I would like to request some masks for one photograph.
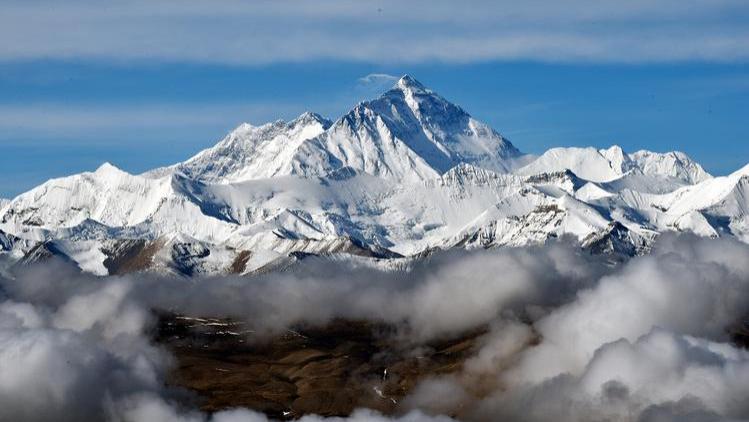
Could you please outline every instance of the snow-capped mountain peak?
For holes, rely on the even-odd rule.
[[[392,144],[402,144],[415,154],[437,173],[441,174],[461,163],[468,163],[496,171],[505,172],[512,167],[511,160],[521,154],[512,144],[487,125],[476,120],[460,107],[450,102],[409,75],[404,75],[393,87],[378,98],[360,103],[340,121],[350,126],[351,132],[377,136]]]
[[[124,177],[129,176],[128,173],[109,162],[103,162],[94,172],[95,175],[102,178],[107,178],[113,180]]]
[[[325,130],[331,126],[331,121],[318,114],[314,112],[306,111],[296,118],[288,123],[288,126],[292,128],[300,128],[304,129],[309,128],[316,128],[320,129]]]
[[[380,177],[409,181],[421,181],[431,179],[462,163],[472,164],[495,171],[506,172],[513,166],[513,160],[521,154],[512,144],[488,126],[474,119],[460,107],[448,101],[410,76],[406,74],[390,89],[377,98],[359,103],[333,124],[315,113],[307,112],[290,122],[278,121],[259,126],[242,124],[216,145],[202,152],[185,162],[172,167],[188,177],[214,183],[231,183],[289,175],[305,177],[326,175],[345,167]],[[162,170],[149,174],[153,177],[164,174]]]
[[[331,122],[318,114],[311,112],[306,112],[288,122],[281,120],[257,126],[246,123],[241,124],[216,145],[201,152],[184,162],[168,168],[168,172],[176,170],[190,178],[217,183],[231,183],[291,174],[293,156],[304,142],[321,134],[330,127]],[[159,176],[165,173],[163,169],[152,172],[151,176]]]
[[[116,172],[121,171],[121,170],[109,162],[104,162],[97,168],[96,172],[99,173],[105,173]]]
[[[405,91],[408,90],[414,92],[425,93],[427,92],[432,92],[409,74],[405,74],[395,84],[394,88],[398,88]]]
[[[643,171],[647,175],[660,175],[677,179],[682,180],[690,184],[698,183],[710,179],[712,176],[702,168],[702,166],[694,161],[684,153],[679,151],[674,151],[663,153],[657,153],[645,150],[641,150],[628,155],[628,157],[632,164]]]
[[[547,172],[555,172],[569,169],[579,176],[593,182],[612,182],[625,176],[633,171],[646,176],[671,180],[677,185],[696,184],[712,177],[697,163],[681,152],[660,153],[642,150],[631,154],[625,153],[621,147],[615,145],[607,149],[571,147],[550,149],[533,161],[517,171],[519,174],[528,175],[541,174]]]

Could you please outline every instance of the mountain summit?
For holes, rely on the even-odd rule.
[[[361,103],[360,107],[364,109],[365,115],[369,114],[381,119],[396,139],[402,141],[431,167],[441,174],[461,163],[475,164],[495,171],[504,172],[510,168],[509,160],[520,155],[519,151],[508,141],[487,125],[474,119],[460,107],[448,101],[408,75],[404,75],[392,88],[377,99]]]
[[[328,174],[346,167],[375,176],[407,181],[431,179],[462,163],[472,164],[499,172],[507,172],[512,166],[512,160],[521,154],[511,143],[485,124],[474,119],[460,107],[448,101],[410,76],[405,74],[393,87],[378,98],[360,103],[332,124],[317,114],[307,112],[290,122],[278,121],[260,126],[242,124],[215,146],[203,151],[185,162],[172,167],[191,178],[211,182],[227,183],[289,175],[310,176]]]
[[[424,92],[428,91],[424,85],[423,85],[409,74],[405,74],[400,78],[394,86],[394,89],[398,88],[403,89],[419,90]]]

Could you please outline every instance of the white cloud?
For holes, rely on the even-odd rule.
[[[398,81],[399,77],[397,76],[381,73],[372,73],[358,79],[358,82],[362,84],[384,84],[382,83],[392,84]]]
[[[749,353],[729,343],[727,328],[743,320],[749,311],[749,301],[743,293],[747,287],[749,248],[734,241],[713,241],[691,237],[663,236],[652,255],[638,258],[605,276],[592,288],[579,291],[573,300],[552,310],[526,328],[513,323],[500,325],[491,332],[476,357],[468,361],[463,372],[437,381],[457,383],[454,387],[440,386],[445,391],[491,384],[491,393],[468,400],[462,407],[470,409],[457,414],[471,420],[492,419],[538,421],[554,420],[558,421],[719,420],[723,418],[745,419],[749,413],[744,397],[749,393]],[[433,402],[420,400],[421,407],[444,403],[437,393]]]
[[[710,421],[749,418],[749,352],[729,343],[726,328],[746,317],[749,303],[745,293],[749,277],[749,246],[732,240],[663,235],[652,254],[616,267],[564,243],[537,248],[437,255],[405,272],[380,272],[350,263],[313,259],[282,273],[246,278],[224,277],[194,282],[138,276],[94,278],[54,264],[25,270],[14,279],[0,280],[0,420],[111,420],[115,421],[172,420],[203,422],[266,421],[266,417],[245,408],[208,415],[193,409],[175,406],[162,380],[172,361],[148,339],[151,309],[168,309],[193,315],[241,317],[258,329],[279,330],[299,322],[322,323],[336,317],[385,321],[399,328],[405,347],[420,348],[430,339],[489,324],[490,330],[481,340],[475,354],[458,373],[425,380],[403,402],[401,421],[450,421],[443,414],[457,415],[461,420],[586,421]],[[389,421],[375,412],[360,409],[344,421]],[[317,422],[325,419],[307,415],[302,422]]]
[[[385,0],[366,3],[335,0],[323,2],[263,1],[249,2],[229,1],[220,3],[193,1],[167,2],[127,1],[101,7],[98,3],[79,0],[68,2],[12,2],[4,5],[0,21],[0,37],[14,41],[0,44],[0,59],[15,60],[55,58],[64,59],[187,61],[253,65],[266,63],[334,59],[374,62],[416,63],[431,60],[454,62],[525,59],[547,61],[658,62],[679,60],[742,61],[749,60],[749,31],[744,24],[749,13],[746,3],[740,0],[603,1],[577,0],[569,2],[526,1],[481,1],[464,5],[445,0],[408,2]]]
[[[295,116],[304,110],[297,105],[277,102],[243,103],[162,104],[156,103],[122,105],[38,103],[34,104],[12,104],[0,105],[0,130],[6,138],[14,136],[25,140],[31,137],[44,137],[55,136],[49,142],[72,136],[99,139],[105,138],[118,130],[130,132],[135,129],[161,130],[178,128],[215,127],[224,127],[227,131],[245,121],[257,125],[277,120],[281,116]],[[215,132],[213,136],[221,136],[221,132]]]
[[[359,94],[360,100],[367,100],[378,96],[391,88],[396,83],[400,76],[391,75],[382,73],[372,73],[358,79],[354,90]]]

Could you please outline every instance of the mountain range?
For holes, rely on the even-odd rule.
[[[504,136],[406,74],[378,98],[360,103],[334,122],[310,111],[289,122],[280,120],[259,126],[243,123],[215,145],[182,162],[135,176],[106,163],[94,171],[53,179],[11,200],[0,200],[0,271],[54,257],[69,261],[85,271],[100,275],[147,271],[187,276],[230,273],[249,274],[282,268],[310,255],[359,260],[363,265],[395,268],[439,250],[528,246],[563,237],[579,243],[584,251],[624,258],[647,252],[657,237],[664,232],[691,232],[703,237],[731,236],[749,242],[749,165],[724,177],[713,177],[684,153],[640,151],[628,154],[616,145],[606,149],[584,148],[553,148],[538,156],[523,153]]]

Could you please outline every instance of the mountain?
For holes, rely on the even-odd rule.
[[[688,184],[693,184],[703,182],[713,177],[703,169],[702,166],[690,159],[687,155],[682,152],[676,151],[665,153],[657,153],[649,151],[641,150],[627,156],[628,162],[627,167],[631,169],[635,168],[639,170],[644,174],[648,176],[657,176],[669,178],[682,181]]]
[[[187,276],[227,273],[249,274],[283,268],[312,254],[357,260],[362,264],[388,268],[404,266],[437,250],[525,246],[565,237],[577,242],[584,250],[621,259],[646,252],[661,232],[684,231],[704,236],[731,236],[749,242],[748,166],[728,176],[714,178],[683,153],[625,152],[620,148],[554,148],[538,157],[523,155],[515,146],[492,129],[409,76],[405,76],[379,98],[359,103],[333,123],[310,111],[289,122],[278,121],[258,126],[242,124],[218,143],[184,162],[135,176],[106,163],[95,171],[50,180],[0,207],[0,271],[54,257],[77,264],[82,270],[99,275],[149,271]]]
[[[461,108],[449,102],[407,75],[398,81],[394,87],[375,100],[362,102],[340,119],[311,145],[320,150],[319,155],[330,153],[334,156],[338,166],[347,166],[373,175],[401,180],[422,180],[442,174],[461,163],[472,164],[495,171],[506,172],[512,167],[512,160],[520,156],[520,152],[507,140],[485,124],[474,119]],[[307,163],[318,155],[305,152],[302,159]]]
[[[295,156],[304,142],[319,135],[331,126],[331,122],[314,113],[307,112],[288,123],[281,120],[256,127],[246,123],[239,126],[216,145],[201,152],[185,162],[166,169],[161,169],[148,173],[156,177],[176,170],[191,178],[208,182],[228,183],[293,174],[295,170]]]
[[[667,217],[665,221],[677,230],[688,230],[707,236],[733,235],[744,241],[749,241],[749,165],[727,176],[714,178],[692,186],[687,186],[661,197],[654,201],[654,205],[664,209]]]
[[[609,182],[619,179],[631,172],[653,178],[668,180],[675,184],[684,185],[698,183],[706,180],[712,177],[698,164],[694,162],[685,154],[681,152],[656,153],[649,151],[638,151],[632,154],[627,154],[618,146],[613,146],[607,149],[583,148],[552,148],[533,161],[518,170],[518,174],[530,175],[569,169],[579,176],[593,182]]]
[[[257,127],[244,123],[237,128],[215,146],[176,166],[151,172],[150,176],[159,176],[176,170],[193,179],[216,183],[231,183],[279,176],[296,175],[304,177],[322,176],[346,167],[380,177],[401,181],[426,180],[441,175],[459,163],[469,163],[504,173],[514,166],[514,161],[522,155],[511,143],[485,124],[474,119],[460,107],[449,102],[411,77],[406,75],[379,98],[357,104],[353,109],[333,123],[316,114],[307,112],[291,122],[278,121]]]

